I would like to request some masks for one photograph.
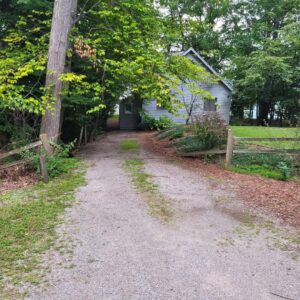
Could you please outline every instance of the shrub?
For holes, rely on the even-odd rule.
[[[166,139],[167,137],[170,141],[171,140],[183,137],[185,130],[183,126],[176,126],[178,127],[169,128],[171,129],[161,131],[157,136],[159,140]]]
[[[166,116],[160,116],[159,120],[155,118],[146,114],[144,114],[143,117],[143,119],[140,125],[140,128],[146,130],[157,130],[170,128],[173,124],[172,120]]]
[[[198,115],[193,118],[192,133],[197,138],[198,142],[201,147],[201,150],[210,150],[210,149],[223,147],[226,143],[227,133],[227,128],[223,120],[218,113],[210,113],[206,114]]]
[[[70,157],[71,150],[74,148],[74,142],[67,144],[52,144],[54,150],[54,154],[50,156],[46,155],[46,162],[48,174],[50,178],[52,178],[66,172],[75,166],[76,162],[76,159]],[[25,151],[21,154],[24,159],[29,160],[29,166],[35,169],[40,174],[40,169],[39,154],[33,151]]]

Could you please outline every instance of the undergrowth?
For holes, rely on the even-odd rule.
[[[265,177],[272,178],[280,180],[287,180],[293,177],[299,175],[299,167],[297,162],[294,156],[286,154],[268,154],[253,153],[249,154],[235,154],[233,158],[232,166],[232,170],[240,173],[251,174],[256,174],[261,175]]]
[[[157,134],[157,138],[160,140],[165,139],[173,140],[174,139],[180,138],[184,136],[185,130],[183,126],[177,126],[161,132],[160,131],[158,135]]]
[[[48,184],[40,183],[30,188],[15,190],[0,194],[1,199],[0,208],[0,293],[3,299],[15,299],[23,296],[18,293],[18,287],[23,283],[37,284],[40,280],[40,275],[38,268],[40,254],[44,253],[53,244],[55,236],[55,226],[60,222],[63,211],[73,203],[76,188],[84,184],[84,168],[83,164],[74,159],[65,162],[65,173],[50,181]]]

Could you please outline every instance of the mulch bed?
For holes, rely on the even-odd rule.
[[[0,171],[0,192],[6,191],[14,189],[27,187],[32,185],[36,183],[38,180],[37,176],[35,171],[29,170],[23,165],[19,165],[7,169],[1,170]]]
[[[236,173],[223,169],[220,165],[205,163],[202,159],[188,158],[184,158],[177,155],[173,147],[167,147],[170,143],[167,141],[159,141],[155,139],[152,133],[142,133],[140,137],[145,147],[151,151],[161,154],[170,160],[175,159],[182,162],[185,166],[202,171],[206,174],[222,180],[232,188],[234,188],[237,194],[245,204],[253,208],[258,208],[270,213],[281,219],[284,223],[300,229],[300,183],[293,181],[281,181],[265,178],[258,175],[249,175]]]

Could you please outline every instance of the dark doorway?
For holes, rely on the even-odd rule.
[[[134,130],[138,129],[138,125],[141,123],[140,111],[142,108],[142,103],[139,99],[135,99],[132,97],[128,97],[130,98],[125,99],[120,103],[119,114],[119,125],[121,130]]]

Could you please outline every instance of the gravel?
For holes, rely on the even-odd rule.
[[[46,284],[30,289],[28,299],[79,299],[206,299],[279,299],[284,296],[293,299],[300,299],[300,265],[297,257],[299,250],[282,228],[268,228],[265,217],[244,208],[225,184],[216,179],[206,177],[199,172],[165,160],[162,156],[148,152],[144,148],[137,151],[121,151],[119,146],[120,140],[139,138],[139,134],[133,133],[116,132],[110,134],[82,150],[80,154],[86,161],[89,166],[86,177],[87,185],[78,190],[76,204],[66,212],[65,220],[57,229],[59,239],[57,243],[66,242],[65,251],[51,250],[45,255],[43,267],[50,267]],[[154,182],[159,186],[160,194],[170,202],[174,211],[174,217],[167,223],[156,217],[150,216],[143,194],[134,189],[131,179],[122,166],[127,157],[138,157],[144,160],[146,172],[150,173]]]

